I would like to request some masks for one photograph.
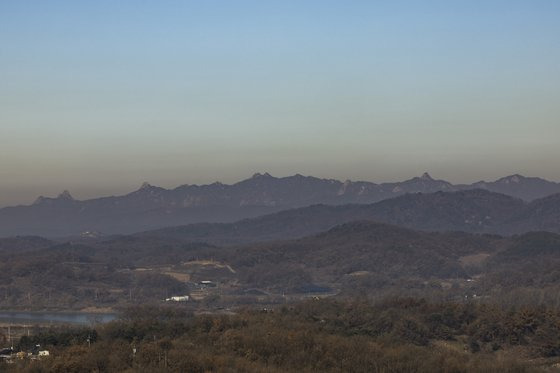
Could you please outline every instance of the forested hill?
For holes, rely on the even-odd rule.
[[[200,281],[210,280],[219,285],[215,293],[206,293],[200,297],[211,299],[222,307],[247,302],[275,303],[285,300],[284,295],[297,299],[314,292],[340,296],[353,296],[365,292],[376,296],[389,293],[406,294],[420,294],[454,299],[476,294],[494,300],[519,291],[526,292],[511,299],[520,302],[532,291],[540,292],[539,301],[557,302],[560,261],[560,235],[546,232],[534,232],[512,237],[454,232],[426,232],[370,221],[356,221],[336,226],[324,232],[298,239],[248,243],[236,246],[218,246],[201,243],[186,243],[173,238],[140,238],[135,236],[85,244],[70,242],[21,251],[4,249],[4,257],[9,259],[0,263],[0,307],[6,309],[21,308],[25,309],[103,307],[115,307],[131,303],[160,302],[170,295],[198,293]]]

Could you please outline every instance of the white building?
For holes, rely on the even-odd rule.
[[[183,295],[185,296],[173,296],[169,298],[165,299],[165,300],[169,302],[169,301],[182,302],[187,302],[189,300],[189,296],[187,295]]]

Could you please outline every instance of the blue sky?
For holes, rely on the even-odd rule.
[[[66,188],[79,198],[126,192],[145,181],[168,187],[185,183],[234,182],[261,170],[280,176],[299,173],[339,179],[400,180],[429,170],[434,176],[461,183],[494,178],[516,172],[559,180],[560,130],[560,2],[556,1],[165,1],[2,1],[0,8],[0,205],[29,202],[38,194],[54,194]]]

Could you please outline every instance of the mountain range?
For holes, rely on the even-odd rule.
[[[255,217],[284,210],[319,204],[334,205],[357,204],[370,204],[408,194],[418,193],[457,192],[475,189],[481,189],[517,198],[510,203],[520,208],[526,202],[560,192],[560,184],[542,179],[513,175],[490,182],[482,181],[467,185],[455,185],[443,180],[436,180],[426,173],[421,176],[400,182],[378,184],[360,181],[342,181],[298,175],[276,178],[267,173],[257,173],[250,178],[228,186],[218,182],[207,185],[183,185],[173,189],[166,189],[145,183],[137,190],[125,195],[82,200],[75,200],[67,190],[55,198],[40,197],[31,205],[0,208],[0,236],[25,235],[39,235],[48,237],[69,236],[82,234],[95,235],[97,231],[106,234],[125,234],[164,227],[204,222],[233,222],[241,219]],[[541,225],[554,229],[554,221],[547,223],[547,202],[538,209],[525,211],[531,218],[539,220]],[[462,226],[456,222],[452,227]]]
[[[255,242],[297,238],[322,232],[338,225],[361,220],[381,222],[424,231],[459,231],[475,233],[510,235],[533,231],[546,231],[560,233],[560,194],[547,197],[527,203],[516,198],[480,189],[455,192],[417,193],[404,195],[371,204],[323,205],[315,205],[302,208],[286,210],[280,212],[230,223],[200,223],[166,228],[138,233],[127,238],[135,237],[139,241],[147,240],[172,239],[181,242],[203,242],[221,245],[241,244]]]

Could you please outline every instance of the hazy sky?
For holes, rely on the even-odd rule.
[[[30,202],[39,194],[52,195],[68,188],[78,198],[125,192],[136,188],[144,181],[167,187],[188,183],[234,182],[261,170],[280,176],[299,173],[331,178],[382,181],[405,179],[427,170],[434,176],[456,182],[469,182],[517,173],[560,181],[560,0],[326,1],[238,1],[46,1],[0,0],[0,205]]]

